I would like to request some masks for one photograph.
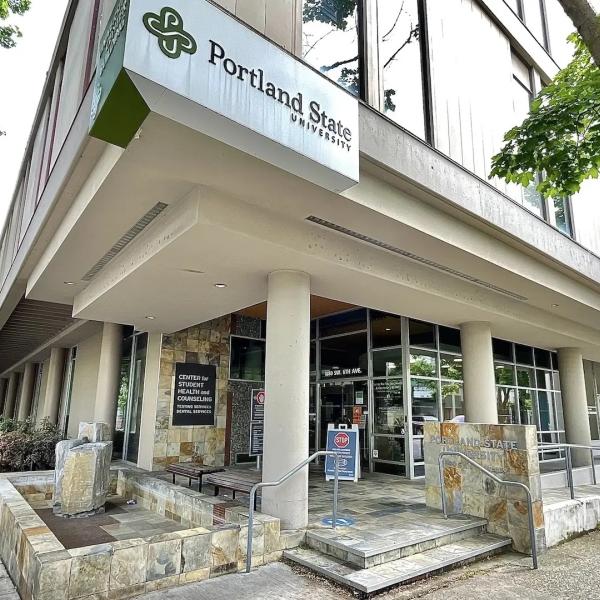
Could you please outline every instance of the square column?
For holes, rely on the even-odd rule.
[[[0,378],[0,414],[2,414],[3,413],[4,405],[6,398],[6,393],[8,385],[8,380],[4,378]]]
[[[3,412],[3,417],[6,419],[10,419],[14,417],[14,412],[19,382],[19,372],[13,372],[10,376],[8,383]]]
[[[310,278],[306,273],[295,271],[275,271],[268,276],[266,355],[263,470],[262,479],[264,483],[276,481],[308,457],[310,328]],[[282,528],[293,529],[305,527],[308,522],[308,470],[307,467],[281,486],[263,489],[262,511],[280,519]]]
[[[469,322],[461,324],[461,344],[463,359],[464,400],[465,421],[473,423],[498,424],[498,419],[491,331],[490,324],[486,322]]]
[[[26,420],[30,416],[35,379],[36,369],[36,365],[33,363],[27,363],[24,368],[22,384],[21,385],[21,391],[18,406],[17,420],[22,421]]]
[[[94,413],[94,421],[107,423],[111,431],[111,439],[113,439],[117,408],[117,402],[119,382],[122,339],[122,325],[104,322],[102,334]]]
[[[50,357],[48,363],[48,369],[44,394],[44,402],[39,411],[38,418],[40,422],[46,417],[53,424],[57,424],[61,393],[63,375],[65,358],[65,348],[52,347],[50,353]]]
[[[559,372],[562,395],[566,442],[572,444],[591,445],[591,435],[589,421],[582,353],[579,348],[559,348],[558,352]],[[573,449],[572,454],[573,466],[586,466],[591,464],[590,451],[582,449]]]

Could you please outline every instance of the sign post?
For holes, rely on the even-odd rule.
[[[359,432],[357,424],[350,427],[342,424],[336,425],[329,423],[327,433],[326,450],[339,453],[339,479],[357,482],[359,477],[360,466],[359,451]],[[335,477],[335,461],[333,457],[327,456],[325,463],[325,472],[326,480],[329,481]]]
[[[215,425],[215,420],[216,370],[214,365],[204,365],[193,363],[176,363],[172,424],[178,426]]]

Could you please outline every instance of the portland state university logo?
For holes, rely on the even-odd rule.
[[[147,30],[158,38],[158,43],[161,50],[167,57],[175,59],[180,58],[182,51],[191,55],[197,51],[197,44],[193,37],[183,28],[183,20],[180,14],[174,9],[169,7],[165,7],[157,14],[150,12],[143,15],[143,22]]]

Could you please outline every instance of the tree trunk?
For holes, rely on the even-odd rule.
[[[600,20],[598,15],[588,0],[559,0],[566,13],[572,20],[584,42],[590,51],[596,65],[600,67]]]

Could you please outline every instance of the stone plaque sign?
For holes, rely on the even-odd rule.
[[[540,473],[538,457],[536,427],[531,425],[510,425],[426,422],[424,429],[425,433],[424,442],[426,489],[426,502],[429,507],[441,509],[441,483],[445,488],[448,512],[465,514],[488,519],[488,532],[511,537],[515,551],[528,553],[531,549],[528,526],[528,506],[524,489],[499,484],[462,458],[455,456],[445,456],[443,464],[443,482],[440,481],[438,458],[443,451],[455,451],[464,454],[502,480],[522,483],[530,489],[532,495],[534,521],[539,551],[545,547],[544,520]]]
[[[216,368],[212,365],[204,365],[192,363],[176,363],[174,397],[172,419],[172,425],[178,426],[214,425],[215,417]]]

